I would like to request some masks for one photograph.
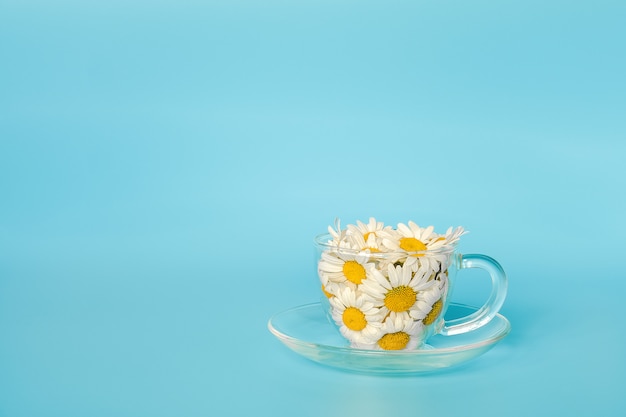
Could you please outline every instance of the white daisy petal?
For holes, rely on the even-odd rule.
[[[379,335],[383,316],[380,310],[364,300],[362,296],[358,296],[356,292],[351,289],[346,287],[329,300],[332,307],[333,307],[332,314],[333,319],[339,328],[342,335],[352,343],[361,344],[370,344],[374,342]]]
[[[422,327],[421,323],[416,321],[406,320],[401,316],[389,316],[380,329],[381,334],[376,342],[375,349],[380,350],[407,350],[414,349],[424,341],[420,336]]]

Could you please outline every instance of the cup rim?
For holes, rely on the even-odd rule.
[[[457,249],[458,241],[440,248],[420,251],[391,250],[379,252],[372,252],[368,250],[363,250],[341,247],[329,243],[329,240],[332,240],[332,236],[329,232],[319,234],[314,237],[314,243],[317,248],[325,250],[329,250],[346,254],[355,255],[366,254],[372,257],[380,257],[382,258],[392,256],[419,256],[443,254],[449,254],[454,253]]]

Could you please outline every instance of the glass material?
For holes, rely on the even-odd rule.
[[[296,353],[321,364],[350,371],[374,374],[415,374],[433,372],[462,364],[483,354],[493,347],[510,332],[510,322],[500,314],[495,314],[489,322],[476,329],[453,335],[436,335],[430,338],[429,343],[423,349],[408,351],[390,351],[358,349],[349,347],[349,343],[329,321],[319,303],[314,303],[293,308],[274,315],[268,322],[268,328],[279,340]],[[446,320],[452,320],[478,313],[478,308],[451,303],[446,314]]]
[[[316,236],[315,241],[318,262],[324,255],[332,256],[343,260],[360,258],[362,262],[380,270],[390,264],[397,265],[402,263],[404,259],[427,259],[432,264],[437,266],[436,270],[441,272],[436,276],[443,288],[440,298],[442,303],[441,311],[431,323],[423,326],[418,337],[422,341],[415,347],[420,350],[435,335],[451,336],[475,330],[485,325],[496,316],[505,301],[508,283],[506,275],[500,264],[494,259],[488,256],[480,254],[460,254],[454,245],[438,250],[407,252],[371,252],[357,251],[351,248],[339,247],[331,243],[332,236],[326,233]],[[489,276],[492,284],[490,293],[484,304],[479,309],[474,309],[466,315],[452,319],[445,319],[445,314],[451,303],[453,290],[457,272],[470,268],[483,269]],[[332,304],[328,300],[329,295],[320,290],[320,300],[322,308],[327,314],[332,323]],[[320,272],[320,279],[322,284],[326,285]],[[318,263],[318,273],[321,268]]]

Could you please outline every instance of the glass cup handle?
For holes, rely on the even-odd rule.
[[[478,268],[487,271],[491,277],[492,285],[490,296],[483,306],[477,311],[467,316],[453,320],[445,321],[445,325],[440,332],[443,335],[454,335],[474,330],[488,323],[498,313],[504,302],[507,291],[507,277],[502,267],[496,260],[485,255],[477,254],[467,254],[462,256],[459,269]]]

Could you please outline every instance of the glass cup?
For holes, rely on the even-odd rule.
[[[507,290],[507,279],[504,271],[497,261],[485,255],[459,253],[455,244],[432,250],[404,250],[380,252],[368,250],[357,250],[333,244],[331,234],[321,234],[314,239],[317,252],[317,269],[321,284],[321,304],[329,320],[349,342],[351,347],[376,350],[411,350],[425,348],[430,337],[436,334],[446,335],[456,335],[474,330],[486,324],[497,314],[504,302]],[[468,316],[446,321],[444,315],[449,305],[458,269],[477,268],[485,270],[491,278],[491,291],[484,305]]]

